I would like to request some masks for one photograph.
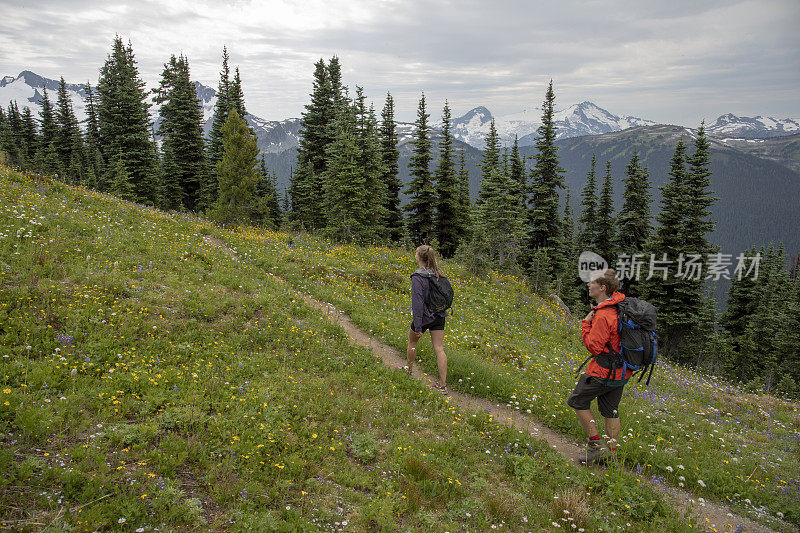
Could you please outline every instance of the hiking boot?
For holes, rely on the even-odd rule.
[[[593,440],[589,440],[587,446],[586,457],[581,459],[580,463],[588,466],[605,464],[609,459],[609,453],[605,445],[601,441]]]

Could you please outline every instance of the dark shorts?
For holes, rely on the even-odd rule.
[[[599,378],[583,374],[579,379],[572,393],[567,400],[567,404],[574,409],[579,410],[588,410],[592,400],[597,399],[598,408],[601,415],[605,418],[619,418],[618,408],[623,394],[623,386],[613,387],[602,385]]]
[[[423,334],[426,330],[437,331],[443,331],[445,328],[445,317],[435,317],[433,321],[427,324],[422,325],[421,331]],[[411,330],[414,331],[414,324],[412,320],[411,326]]]

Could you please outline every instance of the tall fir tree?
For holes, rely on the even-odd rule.
[[[108,190],[100,180],[105,172],[105,162],[100,149],[101,144],[95,92],[90,83],[87,82],[87,93],[86,106],[87,116],[85,128],[86,132],[85,157],[88,184],[92,187],[103,190]]]
[[[518,265],[520,256],[524,247],[525,227],[524,212],[515,193],[517,185],[501,168],[495,166],[481,183],[480,197],[484,200],[475,207],[474,226],[472,240],[472,253],[485,258],[503,269]]]
[[[518,140],[516,134],[510,156],[509,173],[511,180],[515,187],[515,193],[519,198],[521,208],[525,211],[527,207],[527,179],[524,160],[519,151]]]
[[[620,254],[634,258],[636,254],[644,254],[651,230],[650,204],[651,200],[649,176],[647,168],[642,165],[639,159],[638,152],[635,151],[625,171],[623,199],[623,205],[619,213],[617,221],[618,230],[617,237],[617,248]],[[626,295],[635,297],[639,295],[638,281],[632,277],[623,281]]]
[[[710,143],[705,133],[704,123],[701,123],[694,140],[694,153],[687,160],[686,191],[687,196],[686,213],[686,222],[684,230],[685,248],[687,252],[699,254],[705,259],[719,249],[709,243],[708,237],[716,226],[711,218],[711,207],[716,200],[711,191]]]
[[[611,171],[611,163],[607,162],[606,167],[606,171],[598,202],[595,225],[596,230],[597,248],[597,252],[612,266],[616,264],[617,253],[616,252],[616,236],[615,217],[613,205],[613,179]]]
[[[228,224],[251,222],[258,218],[260,205],[256,195],[256,187],[260,179],[260,173],[257,165],[258,151],[256,138],[243,118],[239,116],[235,108],[231,107],[225,124],[222,129],[223,139],[223,157],[217,164],[216,172],[219,182],[219,195],[211,211],[212,219]]]
[[[116,35],[112,47],[112,51],[101,70],[97,88],[99,98],[98,115],[102,152],[110,159],[114,159],[117,155],[121,156],[125,169],[130,175],[136,201],[152,205],[157,204],[159,187],[156,163],[156,151],[151,136],[151,125],[145,83],[140,79],[131,43],[125,46],[120,37]]]
[[[585,184],[582,190],[581,207],[581,212],[579,217],[580,231],[578,239],[579,245],[582,251],[587,250],[598,252],[599,241],[597,231],[597,218],[598,206],[597,191],[596,168],[596,158],[593,152],[589,171],[588,171]],[[605,258],[607,261],[611,258]]]
[[[33,168],[35,158],[38,147],[38,135],[35,120],[29,107],[25,106],[21,114],[21,130],[22,149],[25,159],[27,168]]]
[[[667,183],[660,187],[662,195],[660,211],[656,218],[658,225],[646,249],[648,257],[652,256],[664,270],[654,271],[652,279],[645,278],[650,272],[643,273],[639,286],[643,297],[654,304],[659,312],[659,346],[662,353],[683,362],[693,361],[693,353],[686,349],[693,338],[699,315],[702,295],[702,281],[694,279],[694,271],[689,269],[688,257],[684,252],[685,207],[687,202],[685,157],[686,147],[681,138],[677,144],[670,164]]]
[[[582,297],[585,292],[578,274],[578,257],[580,251],[576,233],[574,212],[571,206],[570,190],[567,186],[562,217],[561,229],[562,243],[561,264],[556,267],[556,271],[561,273],[560,297],[569,308],[576,308],[582,301]]]
[[[12,127],[12,123],[2,110],[2,106],[0,106],[0,163],[8,165],[15,165],[19,163],[20,153]],[[13,101],[9,107],[13,109]]]
[[[367,201],[366,178],[367,169],[361,164],[361,152],[358,145],[357,121],[356,106],[351,104],[346,97],[337,104],[338,110],[336,121],[337,133],[336,139],[329,149],[329,159],[326,174],[325,205],[327,221],[325,233],[334,239],[352,242],[364,242],[371,235],[370,226],[372,221],[363,216]]]
[[[83,150],[83,142],[82,135],[75,116],[64,78],[61,77],[57,96],[55,120],[57,127],[57,131],[55,143],[62,167],[68,173],[64,177],[74,183],[81,183],[84,177]]]
[[[459,237],[459,243],[466,244],[470,242],[472,238],[472,208],[470,194],[470,182],[469,171],[466,165],[465,156],[465,151],[462,147],[460,151],[459,160],[458,180],[459,188],[459,214],[457,218],[457,233]]]
[[[364,198],[362,216],[368,223],[368,227],[363,231],[362,239],[385,241],[388,232],[384,224],[386,213],[384,209],[386,193],[382,178],[384,173],[377,119],[373,105],[366,107],[366,98],[362,87],[356,86],[356,98],[354,102],[356,146],[359,153],[358,161],[364,172],[364,190],[359,193]]]
[[[543,104],[542,124],[537,128],[535,163],[531,173],[530,224],[530,240],[528,253],[532,256],[535,250],[542,249],[549,253],[549,249],[560,244],[560,226],[558,190],[564,188],[564,169],[560,167],[557,149],[555,145],[556,133],[554,118],[554,95],[552,79],[548,86]]]
[[[412,143],[412,154],[409,164],[411,178],[406,189],[409,200],[404,209],[408,214],[407,224],[409,235],[413,245],[429,244],[435,236],[435,193],[430,173],[431,152],[430,129],[428,122],[429,115],[426,110],[425,96],[423,92],[419,102]]]
[[[391,94],[387,92],[386,101],[381,114],[380,136],[381,150],[381,156],[383,164],[383,173],[382,177],[383,187],[386,193],[384,206],[385,216],[384,224],[388,231],[387,237],[390,242],[399,242],[403,236],[403,216],[401,208],[399,195],[402,184],[398,176],[398,164],[399,152],[397,146],[398,140],[394,115],[394,102]]]
[[[184,55],[177,58],[173,55],[165,65],[155,102],[160,104],[160,115],[162,119],[158,133],[162,136],[163,168],[162,206],[167,209],[181,209],[196,210],[201,204],[201,189],[207,178],[207,166],[202,127],[202,116],[194,85],[191,81],[188,60]]]
[[[230,104],[231,82],[230,78],[229,55],[226,46],[223,46],[222,67],[220,73],[220,79],[218,85],[211,129],[209,133],[208,146],[208,155],[209,161],[212,166],[216,165],[222,157],[222,129],[227,120]]]
[[[320,59],[315,65],[314,78],[310,103],[305,106],[306,110],[302,115],[296,168],[292,175],[290,190],[292,209],[292,218],[309,229],[322,229],[326,226],[324,203],[325,188],[323,179],[327,166],[327,149],[333,142],[335,131],[336,105],[334,101],[334,90],[331,84],[331,73],[324,60]]]
[[[6,121],[8,128],[8,138],[6,142],[8,148],[13,155],[13,159],[16,164],[23,167],[25,163],[22,129],[22,118],[15,101],[10,101],[6,117]]]
[[[45,174],[56,174],[63,175],[63,172],[55,146],[58,130],[55,120],[55,115],[53,107],[46,89],[44,88],[41,102],[40,119],[40,141],[36,158],[36,167],[38,172]]]
[[[791,298],[788,274],[785,267],[786,258],[782,244],[777,248],[770,244],[764,255],[764,263],[758,279],[758,303],[753,313],[748,319],[746,334],[758,342],[758,354],[744,354],[747,358],[744,362],[749,368],[760,389],[767,393],[772,393],[780,378],[779,371],[784,367],[783,363],[794,358],[798,347],[789,343],[792,334],[787,327],[790,318],[789,305]]]
[[[494,119],[492,119],[485,141],[485,147],[481,164],[481,182],[488,179],[495,170],[504,174],[504,170],[501,166],[500,141],[496,128]],[[481,186],[475,205],[481,205],[484,199],[483,195],[484,187]]]
[[[230,91],[228,99],[228,105],[234,107],[242,118],[245,118],[247,114],[244,101],[244,97],[242,83],[238,66],[235,69],[234,78],[230,85]]]
[[[443,109],[441,130],[442,138],[439,151],[439,163],[435,171],[436,191],[436,233],[439,244],[439,253],[446,258],[452,256],[460,243],[459,221],[460,213],[460,189],[453,156],[453,142],[451,130],[451,112],[447,100]]]

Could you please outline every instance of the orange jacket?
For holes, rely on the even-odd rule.
[[[594,316],[591,322],[583,320],[581,326],[581,334],[583,342],[590,354],[597,355],[609,352],[609,342],[615,354],[620,352],[620,341],[618,317],[617,309],[609,306],[617,304],[626,298],[624,294],[615,291],[609,300],[603,301],[596,306]],[[608,369],[601,367],[592,357],[585,370],[586,375],[602,378],[607,378],[609,373]],[[613,379],[617,380],[622,379],[622,369],[615,369]],[[628,369],[624,378],[629,379],[633,372]]]

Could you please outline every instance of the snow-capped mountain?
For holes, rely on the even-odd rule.
[[[493,117],[490,111],[482,105],[471,110],[464,115],[453,120],[453,133],[455,137],[477,148],[483,149],[490,125],[493,118],[502,144],[509,145],[513,143],[514,137],[518,137],[520,146],[532,145],[535,141],[536,131],[541,123],[541,108],[537,107],[526,109],[518,113],[497,117]],[[585,101],[554,112],[554,117],[558,139],[619,131],[630,127],[656,124],[652,121],[630,116],[617,116],[597,106],[591,102]]]
[[[55,104],[60,82],[40,76],[26,69],[17,76],[5,76],[0,81],[0,103],[4,108],[11,101],[15,101],[21,110],[25,107],[29,107],[35,116],[38,117],[44,89],[48,91],[51,103]],[[247,115],[246,120],[256,133],[259,149],[266,153],[278,153],[297,146],[299,141],[299,119],[288,119],[281,121],[268,121],[254,115]],[[214,89],[195,81],[194,85],[203,116],[204,133],[207,135],[211,128],[217,97]],[[87,117],[86,105],[87,91],[87,84],[68,84],[67,89],[77,119],[82,123]],[[157,105],[151,105],[150,111],[156,132],[160,122]]]
[[[706,126],[707,132],[716,136],[742,138],[767,138],[793,134],[800,132],[800,119],[778,119],[771,117],[741,117],[728,113],[719,117],[712,123]]]
[[[51,103],[55,105],[58,90],[61,82],[43,77],[25,69],[17,77],[5,76],[0,81],[0,105],[7,106],[10,101],[15,101],[21,111],[25,107],[29,107],[36,117],[46,88]],[[85,120],[86,116],[85,102],[87,86],[83,84],[68,84],[66,86],[68,94],[72,101],[73,109],[79,121]]]

